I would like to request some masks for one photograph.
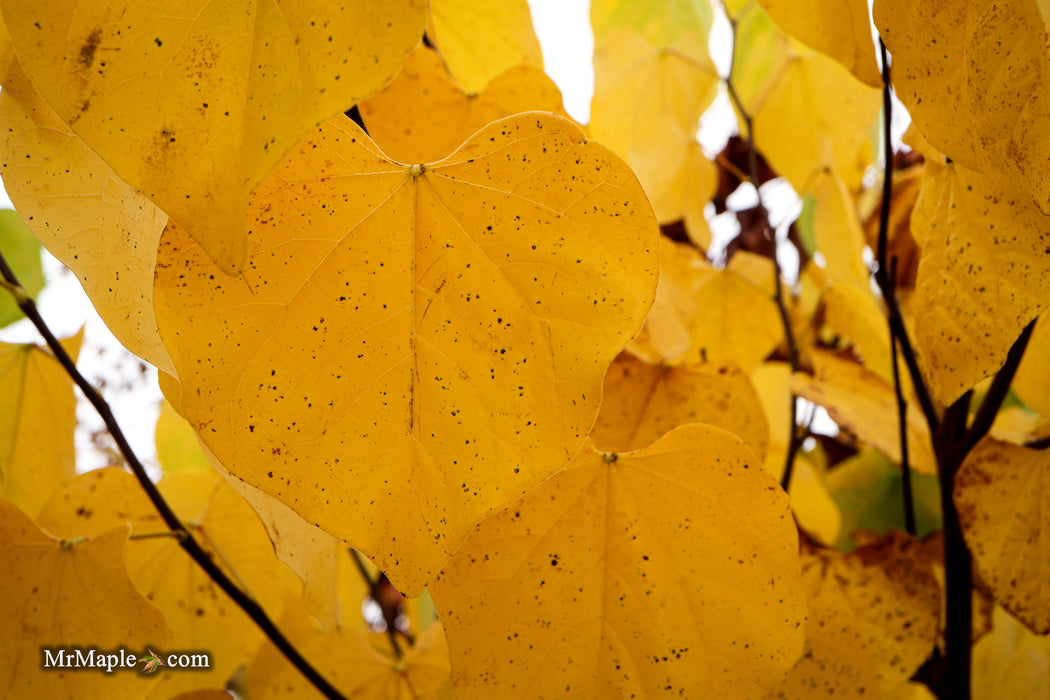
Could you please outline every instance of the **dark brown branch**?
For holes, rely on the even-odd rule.
[[[78,370],[74,362],[40,315],[34,301],[27,295],[5,259],[0,252],[0,272],[7,288],[13,295],[21,310],[37,329],[58,361],[87,398],[103,420],[131,470],[168,527],[184,550],[231,599],[246,613],[284,655],[322,694],[331,699],[344,699],[343,695],[333,686],[309,663],[280,631],[260,605],[246,592],[239,587],[213,560],[211,556],[197,541],[167,503],[147,474],[144,467],[132,449],[106,401]]]
[[[766,226],[772,242],[774,297],[783,328],[788,351],[792,373],[799,371],[798,350],[785,301],[781,281],[782,273],[777,255],[778,244],[775,231],[770,228],[767,220]],[[747,132],[745,135],[748,146],[749,179],[755,190],[758,201],[758,208],[764,215],[767,211],[763,203],[760,187],[758,157],[754,139],[754,126],[752,117],[745,108],[732,80],[733,66],[731,62],[726,81],[727,90],[743,121]],[[790,398],[790,437],[780,484],[785,491],[789,490],[795,459],[802,442],[801,432],[797,423],[797,398],[792,391]],[[733,54],[735,57],[736,19],[730,18],[734,39]]]
[[[369,573],[362,556],[356,549],[349,548],[350,554],[369,591],[369,595],[382,610],[388,638],[396,658],[399,659],[403,658],[403,652],[397,637],[398,632],[397,623],[397,611],[390,612],[384,603],[379,588],[379,578],[373,579]]]
[[[901,476],[903,508],[906,532],[915,537],[917,532],[908,449],[907,424],[907,402],[903,396],[902,385],[898,363],[898,349],[897,336],[890,328],[891,356],[895,393],[898,411],[898,424],[901,453]],[[890,284],[896,288],[897,257],[893,256],[890,265]]]
[[[1021,362],[1023,355],[1033,331],[1037,319],[1033,319],[1024,329],[1012,345],[1002,368],[998,371],[985,395],[963,440],[962,448],[966,455],[989,430],[1008,392],[1014,376]]]

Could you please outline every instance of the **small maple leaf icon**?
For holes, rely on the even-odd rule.
[[[149,655],[139,660],[139,662],[146,664],[142,670],[143,673],[151,673],[159,666],[163,666],[165,665],[152,649],[147,649]]]

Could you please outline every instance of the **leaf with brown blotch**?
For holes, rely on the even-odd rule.
[[[786,495],[739,438],[712,426],[688,425],[674,430],[646,449],[629,453],[603,453],[586,446],[569,466],[500,513],[482,522],[430,588],[448,635],[456,697],[641,697],[742,698],[759,696],[795,663],[803,644],[804,594],[797,572],[797,535]]]
[[[397,164],[382,155],[350,119],[331,120],[304,142],[258,190],[251,206],[251,248],[243,277],[225,279],[182,231],[170,225],[161,242],[156,289],[158,320],[183,388],[176,404],[217,458],[240,478],[282,501],[306,520],[343,539],[373,559],[405,594],[418,595],[476,523],[563,467],[579,449],[597,413],[604,370],[637,331],[655,295],[657,228],[644,194],[625,164],[566,120],[547,113],[527,113],[489,124],[446,160],[427,166]]]
[[[1050,585],[1046,573],[1050,564],[1050,451],[1017,446],[985,438],[968,455],[955,478],[954,498],[966,541],[973,555],[977,569],[997,602],[1037,634],[1050,633]]]

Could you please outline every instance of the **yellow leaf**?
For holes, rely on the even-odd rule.
[[[938,631],[941,591],[922,546],[916,539],[900,531],[893,531],[847,555],[825,550],[803,558],[803,577],[809,586],[811,598],[845,603],[853,614],[852,626],[861,637],[874,665],[882,692],[886,692],[905,682],[922,665],[933,650]]]
[[[448,156],[465,140],[489,122],[521,112],[536,110],[553,112],[565,116],[560,91],[541,69],[530,65],[513,66],[496,76],[477,94],[468,93],[451,81],[438,55],[428,48],[419,47],[409,56],[400,74],[379,93],[358,105],[371,139],[392,159],[405,163],[430,163]]]
[[[798,193],[810,190],[811,178],[825,167],[837,171],[851,192],[859,189],[864,170],[874,157],[874,152],[862,152],[869,140],[869,131],[877,116],[881,101],[880,91],[859,82],[839,63],[784,36],[758,5],[749,5],[738,23],[732,78],[746,110],[753,117],[754,143],[776,172],[784,176]],[[803,21],[812,21],[807,12]],[[830,103],[827,95],[835,95]]]
[[[781,321],[774,302],[757,287],[730,270],[715,270],[693,247],[662,238],[660,247],[661,259],[656,299],[643,331],[631,345],[631,351],[651,363],[686,364],[700,362],[733,363],[748,373],[775,349],[783,337]],[[740,309],[749,309],[746,315],[740,315]]]
[[[937,700],[937,696],[933,694],[929,687],[921,683],[910,681],[899,686],[895,689],[883,695],[881,700]]]
[[[769,430],[768,450],[765,462],[765,469],[778,480],[782,478],[791,431],[791,423],[790,412],[792,399],[791,388],[791,366],[786,362],[769,362],[756,367],[751,374],[751,379],[763,408]]]
[[[0,614],[5,622],[0,628],[0,644],[7,658],[0,666],[0,686],[10,698],[83,698],[101,697],[123,699],[141,698],[160,677],[92,668],[79,671],[57,669],[41,670],[43,649],[93,648],[108,654],[120,649],[170,648],[171,633],[160,611],[134,588],[124,564],[124,554],[129,535],[126,524],[103,529],[85,542],[63,543],[39,530],[25,513],[6,500],[0,499]]]
[[[623,352],[613,363],[605,377],[602,406],[590,438],[597,449],[609,452],[629,451],[646,447],[675,427],[692,423],[706,423],[732,432],[746,442],[760,459],[765,457],[768,429],[761,403],[747,375],[731,364],[702,364],[677,367],[652,365]]]
[[[990,634],[977,641],[973,648],[972,667],[972,697],[976,700],[998,700],[1005,697],[1014,700],[1039,700],[1050,696],[1050,637],[1036,635],[1002,609],[997,607],[993,614],[993,628]]]
[[[59,117],[124,180],[147,196],[187,229],[227,274],[240,273],[246,254],[245,210],[251,191],[305,133],[317,124],[377,90],[396,72],[408,51],[418,43],[426,21],[426,4],[421,0],[393,0],[383,3],[381,13],[372,3],[359,0],[336,4],[320,0],[284,4],[249,1],[219,3],[187,2],[174,6],[165,0],[144,0],[130,4],[116,0],[64,0],[43,5],[21,0],[4,0],[0,5],[16,54],[30,79]]]
[[[657,261],[655,221],[638,184],[624,164],[565,119],[531,112],[490,124],[447,160],[425,167],[396,164],[379,153],[349,119],[332,120],[300,146],[260,189],[251,206],[252,234],[249,264],[240,280],[224,280],[180,230],[170,225],[160,245],[156,294],[158,319],[182,383],[181,410],[213,453],[237,475],[374,559],[402,591],[415,596],[480,519],[499,509],[571,460],[595,420],[605,368],[639,328],[653,298]]]
[[[361,632],[358,628],[347,627],[335,633],[321,630],[303,610],[290,603],[280,625],[296,647],[327,679],[348,697],[363,700],[428,700],[436,697],[438,690],[449,677],[448,649],[440,623],[431,626],[406,650],[402,659],[393,657],[386,634]],[[324,697],[286,659],[278,650],[267,641],[248,666],[245,676],[245,694],[253,700],[313,698]]]
[[[165,474],[184,473],[210,473],[212,468],[198,441],[196,434],[188,423],[178,414],[167,400],[162,400],[155,432],[155,443],[158,460]]]
[[[846,68],[860,81],[875,88],[882,88],[882,79],[875,58],[867,4],[866,0],[811,0],[801,3],[788,0],[758,0],[759,4],[783,30],[808,46],[836,60]]]
[[[454,80],[465,90],[472,93],[480,92],[491,80],[509,68],[523,64],[543,69],[543,61],[539,43],[533,30],[531,15],[527,0],[501,0],[497,2],[482,0],[431,0],[429,38],[438,48]]]
[[[818,596],[810,596],[809,611],[805,627],[805,648],[799,661],[780,685],[764,697],[770,700],[808,700],[827,697],[862,698],[880,698],[877,672],[863,633],[857,627],[854,613],[849,606],[838,600],[826,600]]]
[[[1050,122],[1050,62],[1045,21],[1035,0],[978,0],[962,3],[945,0],[876,0],[873,10],[877,27],[893,57],[893,84],[913,120],[930,143],[960,165],[1017,183],[1043,212],[1050,213],[1050,142],[1044,137]]]
[[[673,44],[654,45],[631,29],[621,28],[610,32],[595,48],[595,92],[591,109],[590,136],[605,144],[625,159],[636,173],[652,203],[658,220],[663,224],[684,218],[691,235],[705,246],[711,241],[703,211],[718,184],[716,170],[703,154],[696,137],[700,117],[717,94],[719,78],[706,50],[706,35],[693,32],[679,34]]]
[[[76,275],[102,319],[125,347],[159,368],[170,371],[171,364],[159,336],[153,309],[153,284],[155,251],[168,217],[140,193],[125,182],[60,120],[27,80],[17,63],[0,93],[0,122],[7,127],[0,130],[0,162],[7,192],[28,225],[49,251],[69,267]]]
[[[705,0],[650,0],[644,3],[633,0],[593,0],[590,4],[590,17],[596,44],[602,43],[605,38],[619,28],[628,28],[653,46],[664,47],[673,45],[685,35],[691,34],[705,43],[713,21],[712,6]]]
[[[738,438],[711,426],[693,425],[676,429],[645,450],[617,455],[585,447],[570,465],[504,511],[482,522],[430,588],[448,635],[456,697],[642,697],[751,698],[781,678],[801,652],[804,596],[797,574],[797,536],[785,495]]]
[[[1050,365],[1050,313],[1044,312],[1035,327],[1012,383],[1011,388],[1028,407],[1040,413],[1043,417],[1050,418],[1050,374],[1047,370]]]
[[[1037,634],[1050,633],[1050,582],[1045,575],[1050,559],[1050,484],[1046,481],[1050,470],[1050,452],[1007,444],[986,437],[971,452],[956,475],[954,497],[964,535],[978,570],[997,602]]]
[[[1040,212],[1027,196],[1014,190],[1013,185],[997,175],[982,175],[953,163],[928,173],[911,225],[924,242],[916,286],[915,339],[933,396],[945,406],[1001,367],[1009,349],[1023,328],[1050,303],[1050,218]]]
[[[263,636],[257,627],[223,591],[194,563],[171,536],[131,540],[127,550],[127,567],[136,588],[162,610],[173,632],[170,649],[206,649],[211,655],[211,668],[205,671],[165,673],[158,691],[164,698],[181,691],[224,684],[234,670],[246,660]],[[251,595],[270,613],[278,609],[281,566],[274,556],[272,545],[254,511],[215,473],[167,475],[158,485],[164,497],[205,548],[236,581],[246,584]],[[131,523],[132,535],[167,533],[166,526],[133,476],[118,468],[91,471],[67,482],[43,509],[38,522],[48,531],[64,537],[91,536],[122,523]]]
[[[814,229],[817,248],[825,260],[828,277],[835,283],[857,287],[864,290],[869,290],[869,270],[863,258],[863,251],[866,244],[854,201],[846,185],[835,171],[823,171],[816,176],[812,191],[815,196]]]
[[[864,367],[892,386],[893,378],[892,359],[888,326],[883,310],[870,288],[849,284],[836,284],[826,289],[821,297],[824,307],[824,320],[828,329],[848,339],[853,350],[863,363]],[[900,374],[905,395],[909,395],[912,389],[902,360],[898,359],[901,370]]]
[[[812,535],[823,544],[831,546],[836,542],[840,534],[843,516],[831,495],[824,477],[820,470],[804,452],[796,454],[789,490],[792,508],[800,527]],[[780,466],[782,472],[783,463]]]
[[[792,379],[792,389],[798,395],[824,407],[836,423],[876,448],[896,464],[900,464],[901,458],[897,403],[893,387],[884,380],[868,371],[859,363],[825,351],[814,350],[811,355],[815,372],[812,376],[797,372]],[[908,450],[911,468],[926,474],[936,474],[936,465],[928,429],[920,409],[909,401],[907,411]]]
[[[0,495],[30,514],[35,516],[61,482],[75,474],[74,432],[76,425],[76,399],[72,380],[50,352],[34,345],[9,344],[0,342]],[[63,342],[64,346],[73,358],[77,357],[83,337],[83,331]]]

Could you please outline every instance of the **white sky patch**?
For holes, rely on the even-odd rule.
[[[545,70],[561,90],[565,108],[568,114],[582,124],[588,123],[590,118],[590,104],[594,89],[593,51],[594,41],[590,24],[588,0],[529,0],[534,26],[543,53]]]

